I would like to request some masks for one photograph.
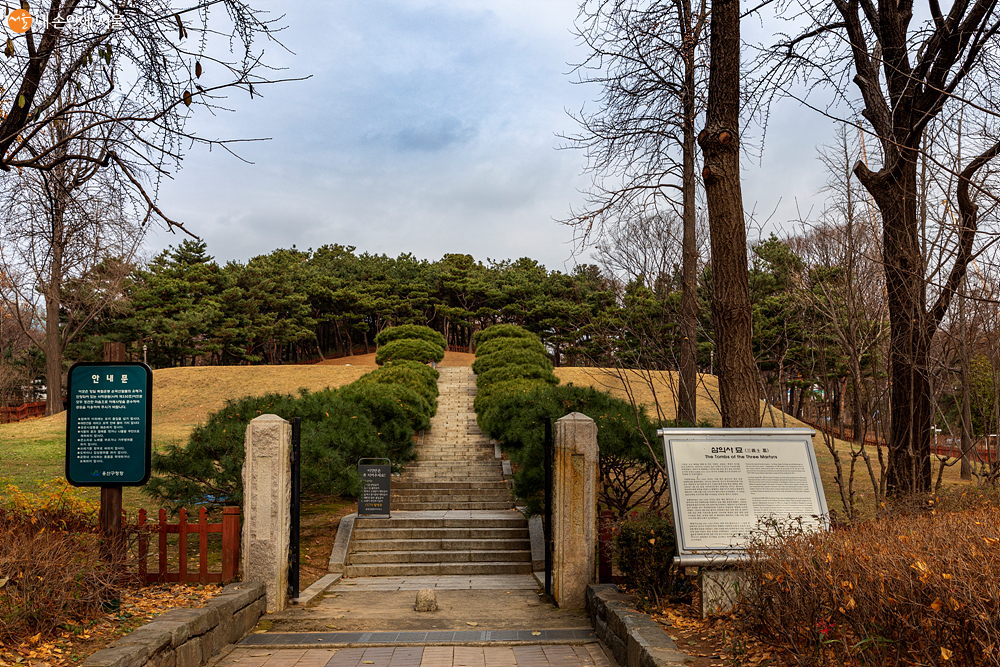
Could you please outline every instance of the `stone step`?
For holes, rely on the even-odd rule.
[[[448,501],[426,502],[403,502],[391,505],[391,510],[400,511],[418,511],[471,510],[502,510],[513,509],[515,505],[513,500],[506,501]]]
[[[482,563],[531,561],[530,547],[528,550],[500,550],[496,549],[447,551],[441,550],[415,551],[390,551],[354,552],[349,555],[347,564],[356,565],[378,564],[431,563]]]
[[[398,492],[394,491],[389,495],[393,507],[399,502],[432,502],[436,500],[451,502],[494,501],[511,500],[511,495],[509,489],[485,489],[480,492],[470,489],[441,489],[425,491],[414,489],[408,489]]]
[[[355,528],[352,543],[354,539],[360,542],[388,541],[429,540],[453,540],[457,541],[468,540],[480,541],[485,540],[492,540],[500,542],[526,540],[529,536],[528,527],[508,528],[428,528]]]
[[[509,489],[511,486],[509,481],[449,482],[420,482],[404,481],[400,478],[394,478],[391,483],[392,492],[412,489],[424,491],[454,489],[462,490],[469,489]]]
[[[403,576],[465,575],[532,574],[532,564],[530,560],[525,562],[445,563],[413,563],[345,565],[344,572],[344,577]]]
[[[356,540],[354,544],[354,552],[361,553],[389,551],[410,552],[455,551],[503,551],[530,552],[530,539],[440,539],[418,538],[398,540],[385,539],[377,540],[372,539]],[[519,558],[514,558],[510,560],[519,560]]]
[[[487,528],[491,529],[506,528],[526,528],[528,522],[519,512],[509,511],[502,514],[498,513],[494,515],[469,518],[419,517],[408,517],[404,515],[398,515],[385,519],[359,518],[355,520],[354,531],[365,529],[388,529],[453,528],[464,529]]]

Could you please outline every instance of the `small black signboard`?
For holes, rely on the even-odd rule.
[[[68,403],[66,438],[66,478],[74,486],[142,486],[150,476],[152,372],[144,363],[116,362],[80,362],[70,368],[67,385]]]
[[[358,465],[358,472],[363,484],[361,492],[359,496],[357,513],[358,517],[379,518],[390,518],[390,493],[391,465],[388,459],[360,459]],[[363,461],[385,461],[385,464],[364,464]]]

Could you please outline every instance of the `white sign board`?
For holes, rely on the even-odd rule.
[[[663,429],[658,432],[663,439],[680,565],[696,565],[736,557],[745,547],[751,532],[756,529],[762,519],[774,518],[780,521],[800,519],[806,529],[819,529],[824,526],[828,513],[812,442],[813,430],[801,429]]]

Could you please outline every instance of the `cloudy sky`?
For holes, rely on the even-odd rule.
[[[269,137],[270,141],[242,144],[239,151],[249,165],[219,150],[189,149],[182,170],[163,189],[161,203],[167,212],[204,238],[217,260],[245,260],[280,247],[312,248],[333,243],[357,246],[358,250],[395,256],[406,251],[433,261],[446,253],[470,253],[479,260],[533,257],[552,269],[567,270],[590,256],[572,257],[571,230],[555,222],[583,200],[579,191],[589,183],[580,151],[559,149],[562,134],[576,129],[566,110],[578,110],[599,94],[597,87],[573,85],[569,64],[585,57],[572,34],[576,0],[382,0],[372,3],[261,0],[258,4],[284,16],[281,40],[295,55],[268,48],[265,60],[286,68],[279,76],[311,78],[268,88],[263,99],[237,95],[227,102],[235,111],[214,116],[198,110],[189,128],[206,137],[249,138]],[[775,228],[815,203],[824,177],[815,158],[815,146],[830,141],[831,125],[802,108],[783,103],[776,111],[762,162],[746,165],[744,187],[745,207]],[[179,242],[182,238],[160,231],[147,239],[150,253]]]

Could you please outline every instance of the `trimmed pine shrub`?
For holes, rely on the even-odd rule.
[[[500,351],[519,350],[534,351],[541,355],[546,356],[546,351],[544,346],[537,337],[520,337],[516,338],[504,337],[498,337],[489,340],[476,348],[476,355],[477,359],[484,356],[493,354]]]
[[[523,349],[503,349],[490,354],[478,355],[472,366],[473,371],[478,375],[498,367],[518,365],[523,366],[537,366],[551,372],[552,365],[548,358],[536,352]]]
[[[379,347],[376,354],[376,363],[380,366],[390,362],[407,360],[421,363],[440,362],[444,356],[444,348],[434,343],[425,340],[413,338],[401,338],[387,343]]]
[[[430,404],[430,411],[429,416],[433,417],[436,413],[438,390],[437,381],[440,375],[438,371],[426,364],[408,360],[398,360],[389,362],[370,372],[355,381],[351,386],[357,386],[371,384],[398,384],[414,390]]]
[[[472,339],[474,346],[478,349],[480,345],[490,340],[497,338],[532,338],[537,339],[536,335],[517,325],[509,324],[497,324],[482,330],[475,332]]]
[[[552,385],[558,384],[559,380],[550,370],[541,365],[507,365],[494,368],[477,376],[477,386],[488,387],[495,383],[521,379],[530,380],[539,380]]]
[[[447,346],[447,341],[443,334],[429,327],[421,325],[409,324],[385,328],[376,335],[375,342],[379,347],[395,340],[408,339],[415,339],[424,340],[438,346],[445,350]]]

